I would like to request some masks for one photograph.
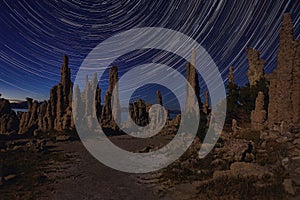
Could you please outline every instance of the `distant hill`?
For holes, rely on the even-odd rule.
[[[10,100],[10,104],[12,108],[27,109],[28,109],[27,101],[21,101],[17,100],[19,101],[15,100]]]

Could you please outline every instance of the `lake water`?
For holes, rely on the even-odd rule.
[[[17,113],[18,112],[27,112],[29,110],[27,109],[17,108],[13,108],[11,109]]]

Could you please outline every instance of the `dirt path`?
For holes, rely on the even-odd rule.
[[[57,143],[55,150],[60,151],[65,155],[70,158],[69,161],[63,162],[59,164],[49,164],[48,169],[44,169],[50,177],[54,175],[55,182],[51,184],[51,192],[50,190],[42,195],[42,199],[55,199],[59,200],[78,199],[82,200],[87,199],[116,200],[122,199],[123,200],[132,200],[136,199],[151,200],[162,199],[155,193],[155,189],[153,187],[145,186],[137,183],[136,175],[120,172],[105,166],[91,156],[79,141],[73,142]]]

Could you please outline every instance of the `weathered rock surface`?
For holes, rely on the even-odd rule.
[[[64,55],[63,58],[63,64],[61,68],[61,76],[59,84],[53,87],[50,92],[50,99],[47,101],[45,101],[39,106],[37,101],[33,101],[31,98],[27,98],[28,106],[28,112],[22,113],[19,114],[20,122],[19,130],[19,134],[30,133],[32,134],[35,130],[45,132],[52,129],[59,131],[67,129],[73,129],[74,125],[72,114],[72,90],[73,84],[71,81],[71,76],[70,69],[68,65],[68,57]]]
[[[219,159],[226,161],[226,163],[238,162],[242,160],[243,153],[247,150],[249,145],[249,141],[242,139],[233,139],[231,140],[227,140],[225,141],[223,146],[218,148],[215,148],[214,153],[216,158]]]
[[[13,134],[18,132],[19,122],[18,116],[16,114],[11,108],[9,101],[5,99],[4,98],[0,98],[0,134],[6,134],[8,135]],[[1,94],[0,96],[1,97]]]
[[[257,130],[259,131],[263,129],[264,128],[264,124],[266,120],[267,115],[267,111],[265,110],[264,109],[264,96],[263,92],[260,91],[256,99],[255,108],[256,109],[251,112],[251,126],[252,130]]]
[[[274,175],[266,168],[261,166],[254,163],[236,162],[230,166],[230,170],[220,171],[215,171],[213,175],[213,177],[214,179],[227,177],[238,178],[245,177],[243,178],[251,177],[255,177],[256,179],[263,180],[261,179],[268,177],[269,179]]]
[[[74,102],[73,104],[74,108],[73,110],[76,121],[77,120],[79,126],[79,123],[84,122],[84,126],[86,126],[90,128],[95,127],[96,123],[98,122],[93,119],[98,119],[98,121],[100,121],[101,113],[101,91],[99,87],[97,75],[95,72],[90,83],[87,75],[85,78],[85,87],[83,92],[81,94],[79,87],[80,86],[76,86],[74,91]]]
[[[200,96],[200,90],[198,76],[196,68],[196,53],[194,48],[192,51],[191,62],[187,62],[186,67],[186,78],[191,87],[187,87],[186,108],[186,112],[189,113],[196,111],[194,110],[199,110],[199,108],[202,108]],[[195,106],[198,104],[196,104],[197,100],[198,102],[199,107]],[[197,97],[195,98],[194,99],[194,94]]]
[[[54,115],[54,129],[59,131],[72,128],[74,125],[72,114],[72,91],[73,83],[71,82],[70,75],[71,77],[70,69],[68,65],[68,58],[67,56],[63,56],[64,63],[63,64],[61,68],[61,77],[60,82],[57,86],[52,89],[52,96],[50,96],[50,103],[52,98],[54,101],[51,101],[55,104],[50,106],[52,106],[52,112]]]
[[[22,152],[26,151],[37,152],[47,152],[48,150],[46,144],[47,144],[47,140],[41,139],[17,139],[19,140],[10,141],[6,142],[0,149],[0,152],[13,151],[18,151]]]
[[[59,142],[64,142],[70,140],[71,137],[66,135],[58,135],[60,136],[56,136],[56,141]]]
[[[262,78],[264,77],[264,70],[265,60],[260,59],[260,53],[256,50],[251,48],[247,48],[246,50],[248,58],[249,69],[248,70],[247,75],[250,85],[250,86],[254,86],[258,80],[259,81]]]
[[[233,135],[236,135],[241,128],[238,126],[237,121],[236,119],[232,119],[232,124],[231,128],[233,132]]]
[[[83,102],[81,95],[80,89],[78,85],[75,86],[74,94],[73,111],[74,121],[78,122],[82,122],[81,114],[84,113]]]
[[[38,102],[36,101],[33,102],[33,99],[27,97],[26,99],[28,104],[28,111],[22,114],[20,120],[19,134],[23,134],[28,133],[28,132],[33,133],[34,130],[37,129],[38,121]]]
[[[163,105],[162,100],[162,96],[160,91],[158,89],[157,94],[157,105],[150,106],[148,113],[148,116],[150,121],[151,127],[149,127],[153,130],[158,130],[163,127],[163,126],[168,119],[166,117],[167,117],[167,113],[165,112],[164,112],[163,108],[158,106],[158,105],[162,106]],[[163,120],[166,118],[166,120],[166,121]]]
[[[234,83],[232,84],[236,83],[234,81],[234,70],[233,66],[230,66],[229,69],[228,79],[228,83]]]
[[[285,179],[283,183],[284,188],[287,193],[293,195],[295,194],[295,192],[292,181],[291,179]]]
[[[294,31],[292,20],[289,14],[285,14],[280,32],[280,44],[277,57],[277,67],[272,73],[267,75],[266,78],[270,81],[269,92],[268,124],[269,128],[272,129],[277,128],[274,126],[279,126],[283,122],[285,123],[287,129],[295,127],[299,129],[300,123],[300,55],[300,41],[294,39],[293,31]]]
[[[51,114],[51,110],[50,103],[49,101],[45,101],[40,105],[39,109],[38,118],[38,126],[41,131],[45,132],[50,129],[53,128],[53,119]]]
[[[109,127],[113,129],[117,129],[118,128],[115,122],[116,119],[117,123],[121,121],[121,110],[119,101],[118,90],[118,70],[117,66],[113,66],[110,70],[110,74],[108,91],[107,92],[104,98],[104,105],[102,109],[101,118],[101,122],[102,126],[104,126]],[[114,119],[113,121],[113,116],[115,116],[115,120]],[[115,90],[113,94],[113,92],[114,88]]]
[[[142,126],[146,126],[149,122],[149,113],[147,112],[146,103],[141,99],[140,99],[135,102],[131,104],[130,105],[130,116],[133,121],[138,125]]]
[[[209,93],[210,92],[206,91],[205,96],[205,101],[203,105],[203,109],[202,109],[205,114],[208,115],[210,113],[209,102]]]
[[[162,105],[163,105],[162,100],[162,96],[160,91],[158,89],[157,94],[157,104]]]

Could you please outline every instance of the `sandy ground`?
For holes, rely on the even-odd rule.
[[[25,177],[26,169],[22,169],[20,176],[17,180],[12,181],[5,186],[0,192],[0,200],[11,199],[17,199],[66,200],[88,200],[86,199],[97,200],[164,200],[177,199],[184,200],[186,199],[191,200],[191,194],[195,194],[192,184],[184,184],[170,188],[169,184],[164,185],[166,179],[161,179],[162,174],[159,172],[144,174],[132,174],[118,171],[106,166],[93,157],[86,149],[80,141],[71,141],[55,142],[52,140],[48,140],[47,145],[50,153],[44,155],[48,157],[41,160],[39,156],[43,157],[43,153],[37,153],[36,162],[42,162],[33,166],[34,171],[29,175]],[[160,147],[168,143],[174,136],[166,135],[144,139],[135,139],[127,135],[121,136],[113,136],[109,137],[112,142],[121,148],[133,152],[146,151],[149,147]],[[1,191],[4,192],[1,196]]]
[[[52,171],[49,175],[51,179],[57,180],[49,186],[50,189],[42,195],[41,199],[55,199],[59,200],[78,199],[84,199],[119,200],[119,199],[126,200],[131,200],[138,199],[136,200],[172,199],[165,197],[159,197],[155,187],[147,185],[139,184],[137,180],[140,175],[124,173],[110,168],[104,165],[90,155],[88,152],[79,141],[72,142],[56,143],[55,151],[60,151],[69,157],[69,161],[60,163],[59,165],[55,164],[55,167],[49,164],[48,169],[43,169],[46,171]],[[129,139],[123,136],[112,137],[112,141],[127,149],[137,148],[137,146],[133,146]],[[141,148],[145,144],[139,144]],[[53,172],[53,168],[57,170]]]

